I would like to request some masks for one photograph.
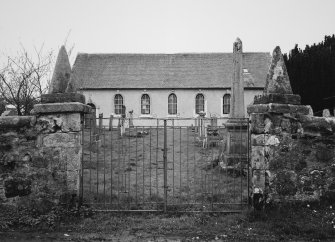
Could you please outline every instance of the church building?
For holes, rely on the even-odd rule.
[[[78,53],[71,72],[70,83],[76,83],[77,90],[86,97],[86,103],[96,108],[96,113],[103,113],[104,117],[114,116],[119,118],[124,111],[128,117],[131,110],[134,118],[171,118],[175,119],[182,118],[196,118],[201,111],[206,112],[206,117],[228,117],[231,109],[230,105],[231,89],[233,74],[233,53],[189,53],[167,54],[96,54]],[[271,58],[270,53],[260,52],[243,52],[242,57],[245,111],[247,106],[252,102],[255,95],[262,94],[265,85],[266,77]]]

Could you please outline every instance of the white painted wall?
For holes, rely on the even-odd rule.
[[[131,110],[133,110],[133,118],[145,118],[149,117],[154,118],[189,118],[198,117],[195,113],[195,98],[198,93],[202,93],[205,98],[205,107],[206,117],[216,116],[217,117],[228,117],[228,115],[223,113],[222,109],[223,95],[232,92],[228,89],[179,89],[175,90],[163,89],[149,89],[145,90],[126,89],[122,90],[86,90],[82,91],[86,98],[86,103],[91,102],[97,107],[97,115],[102,112],[105,117],[109,117],[112,113],[114,116],[114,97],[117,93],[122,95],[127,114]],[[141,115],[140,103],[142,94],[148,94],[150,97],[151,106],[150,115]],[[168,115],[168,95],[174,93],[177,97],[177,115],[175,116]],[[245,104],[245,112],[247,117],[246,108],[253,100],[254,96],[262,93],[262,90],[245,90],[244,94]]]

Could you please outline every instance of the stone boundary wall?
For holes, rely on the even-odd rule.
[[[89,107],[79,103],[67,103],[58,111],[59,105],[51,105],[46,108],[44,103],[41,105],[42,111],[35,107],[35,116],[16,116],[0,117],[0,203],[22,207],[39,208],[48,210],[56,204],[74,202],[78,199],[82,149],[82,132],[83,112],[88,112]]]
[[[248,110],[250,114],[251,122],[251,143],[252,147],[251,156],[252,180],[253,188],[253,201],[254,207],[260,209],[270,203],[318,201],[327,200],[333,204],[335,201],[335,117],[313,117],[308,110],[308,106],[296,105],[276,104],[258,105],[249,105]]]

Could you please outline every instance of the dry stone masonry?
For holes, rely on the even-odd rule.
[[[250,115],[251,123],[251,143],[252,147],[251,156],[252,181],[253,189],[253,203],[256,208],[262,208],[266,203],[288,201],[303,201],[318,200],[331,197],[335,198],[335,135],[335,118],[314,117],[310,106],[300,105],[300,96],[292,93],[289,79],[280,48],[276,47],[273,52],[272,62],[267,77],[265,89],[263,95],[255,97],[253,104],[248,106],[247,110]]]
[[[68,55],[64,46],[62,46],[59,51],[55,67],[53,74],[51,83],[49,93],[64,93],[67,87],[70,78],[71,70],[70,61],[69,63]]]
[[[54,205],[76,199],[79,192],[79,183],[81,167],[82,147],[82,127],[84,119],[84,114],[91,112],[91,107],[86,105],[84,96],[77,93],[63,93],[68,84],[69,64],[65,48],[62,46],[57,61],[49,94],[42,95],[40,104],[34,105],[33,116],[25,117],[20,116],[0,117],[0,203],[5,204],[38,208],[47,210]]]

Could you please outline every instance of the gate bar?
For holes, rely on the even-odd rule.
[[[163,159],[164,165],[163,163],[164,171],[164,212],[167,212],[167,121],[168,120],[164,119],[164,146],[163,155]]]

